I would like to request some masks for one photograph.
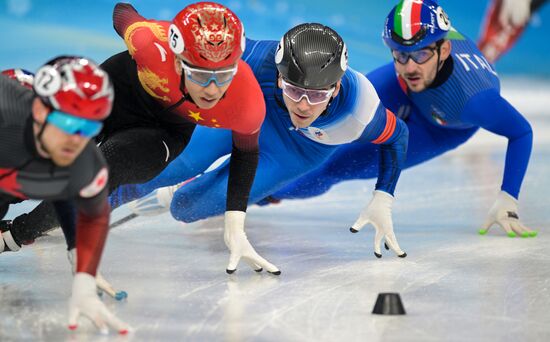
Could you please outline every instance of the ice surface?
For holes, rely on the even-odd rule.
[[[522,84],[513,83],[504,93],[530,120],[535,133],[535,145],[520,199],[520,216],[527,225],[540,230],[537,238],[508,238],[497,226],[484,237],[476,233],[500,186],[505,148],[505,139],[481,132],[464,146],[440,158],[404,172],[399,184],[394,211],[394,224],[401,247],[409,254],[402,260],[386,251],[381,260],[373,256],[373,229],[366,229],[355,235],[347,230],[370,197],[375,181],[352,181],[338,185],[321,197],[303,201],[288,201],[269,207],[250,207],[246,231],[259,253],[281,268],[282,276],[255,273],[242,263],[234,275],[224,273],[229,254],[222,240],[222,217],[185,225],[172,220],[169,215],[136,219],[111,232],[101,268],[109,280],[130,294],[126,303],[103,298],[110,308],[136,329],[129,337],[99,336],[90,323],[84,322],[76,333],[66,329],[67,299],[70,294],[71,279],[61,234],[56,232],[17,253],[5,253],[0,256],[0,340],[90,341],[95,340],[182,341],[550,341],[550,257],[547,249],[550,244],[550,212],[548,204],[550,185],[550,113],[549,85],[543,85],[526,92]],[[399,292],[408,315],[392,317],[371,315],[378,292]],[[125,214],[125,207],[113,214],[115,219]],[[26,210],[30,203],[10,211]]]

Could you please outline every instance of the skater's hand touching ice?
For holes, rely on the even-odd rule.
[[[493,224],[498,224],[506,232],[509,237],[514,237],[518,236],[525,237],[534,237],[537,235],[537,231],[530,229],[523,225],[519,219],[518,210],[518,201],[513,197],[502,190],[497,197],[497,199],[490,210],[486,220],[479,232],[481,235],[485,235]]]
[[[78,320],[81,314],[91,320],[102,333],[107,334],[109,326],[121,334],[126,334],[129,330],[129,326],[111,313],[99,299],[96,292],[96,278],[89,274],[80,272],[74,276],[72,295],[69,304],[69,329],[74,330],[78,327]]]
[[[226,271],[230,274],[234,273],[241,258],[251,266],[256,272],[261,272],[264,268],[270,273],[277,275],[281,273],[279,269],[259,255],[252,246],[248,240],[245,232],[244,231],[244,224],[246,213],[242,211],[226,211],[225,216],[225,221],[224,240],[226,245],[230,251],[230,259]]]
[[[373,198],[365,209],[361,212],[359,217],[349,230],[353,233],[356,233],[368,224],[372,224],[376,230],[374,241],[374,253],[376,257],[381,258],[381,246],[382,240],[385,239],[386,245],[394,251],[398,256],[403,258],[407,255],[399,246],[393,230],[392,213],[392,205],[395,198],[386,192],[376,190],[373,194]]]

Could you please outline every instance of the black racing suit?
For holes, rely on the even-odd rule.
[[[112,114],[106,119],[102,131],[96,139],[99,148],[106,160],[110,170],[109,193],[121,184],[139,184],[150,180],[160,173],[184,148],[192,135],[195,125],[164,108],[153,98],[145,92],[138,79],[135,63],[126,50],[106,60],[101,66],[109,75],[115,87],[115,99]],[[30,213],[21,215],[13,220],[11,230],[13,236],[21,242],[32,241],[44,233],[58,226],[58,216],[51,202],[42,202]],[[74,234],[64,229],[69,250],[74,248]],[[71,207],[61,208],[65,213],[66,220],[70,220]]]
[[[33,122],[32,107],[35,96],[32,91],[22,86],[16,81],[1,74],[0,79],[0,212],[3,218],[9,205],[28,199],[40,199],[52,204],[60,214],[66,215],[67,208],[71,208],[68,214],[73,219],[61,220],[64,231],[75,231],[75,221],[77,222],[78,240],[71,242],[79,246],[78,271],[84,271],[95,275],[108,230],[109,206],[107,199],[107,190],[108,174],[106,162],[93,142],[89,142],[81,153],[70,166],[63,167],[57,166],[49,159],[43,157],[37,152],[36,143],[40,130],[33,130],[40,125]],[[27,240],[32,240],[33,233],[25,230],[33,227],[24,226],[20,234],[11,234],[12,241],[19,245]],[[0,251],[9,249],[9,245],[2,242]],[[7,235],[8,231],[4,229],[2,233]]]

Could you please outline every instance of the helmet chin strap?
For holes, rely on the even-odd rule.
[[[334,99],[335,98],[331,96],[331,98],[329,100],[325,109],[321,114],[320,116],[322,116],[326,115],[328,111],[330,106],[332,103]]]
[[[434,78],[434,82],[436,80],[440,70],[444,62],[444,61],[441,60],[441,46],[442,46],[444,42],[440,44],[437,44],[437,66],[436,73]]]
[[[182,94],[182,98],[185,100],[190,99],[190,97],[187,90],[185,86],[185,72],[182,68],[182,73],[180,77],[180,84],[179,89]]]
[[[42,140],[42,138],[45,128],[47,124],[46,119],[43,124],[35,120],[33,116],[32,121],[33,119],[33,123],[40,125],[40,129],[37,135],[36,136],[37,141],[40,147],[44,152],[50,156],[51,156],[51,154],[45,145]]]

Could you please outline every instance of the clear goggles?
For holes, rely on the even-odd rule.
[[[282,87],[283,93],[293,101],[296,102],[300,102],[304,96],[310,105],[315,105],[323,103],[328,101],[331,97],[335,91],[335,87],[326,90],[322,89],[319,90],[315,89],[306,89],[292,85],[293,84],[288,83],[282,78]]]
[[[203,87],[207,87],[212,81],[219,87],[223,86],[231,82],[233,78],[236,74],[238,69],[238,63],[231,69],[216,70],[200,69],[191,67],[186,64],[182,61],[180,61],[184,72],[187,78],[191,81]]]
[[[101,130],[103,125],[102,122],[78,117],[73,115],[54,110],[47,117],[46,122],[53,125],[67,134],[73,135],[78,134],[82,136],[87,138],[91,138],[97,135]]]

